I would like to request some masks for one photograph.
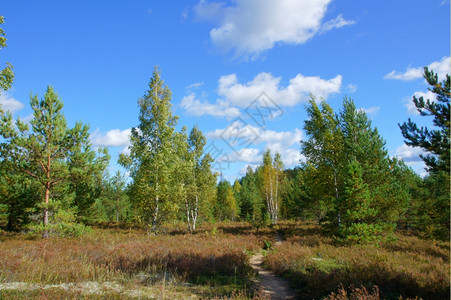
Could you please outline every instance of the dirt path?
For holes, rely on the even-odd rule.
[[[264,293],[274,300],[291,299],[296,299],[296,294],[290,287],[289,282],[277,276],[272,272],[263,268],[263,256],[260,252],[251,257],[250,262],[252,268],[258,272],[258,277],[260,285]],[[277,232],[276,237],[276,245],[280,245],[283,241],[283,236]]]

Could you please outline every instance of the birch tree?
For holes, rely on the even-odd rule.
[[[309,118],[304,123],[304,129],[306,133],[307,139],[301,141],[301,152],[306,158],[305,167],[307,171],[307,181],[316,188],[312,190],[312,196],[318,207],[330,207],[328,220],[332,220],[332,226],[340,226],[341,220],[342,209],[340,205],[340,200],[342,192],[343,180],[342,172],[343,138],[338,119],[329,105],[323,100],[319,107],[312,96],[306,109]],[[325,217],[321,210],[317,219],[322,219]]]
[[[273,161],[270,150],[268,149],[263,156],[263,164],[259,170],[261,172],[262,180],[262,188],[264,197],[266,201],[267,209],[272,224],[277,224],[279,215],[279,191],[280,181],[282,180],[283,172],[283,165],[280,154],[276,153]]]
[[[185,200],[186,215],[190,233],[195,231],[198,218],[201,207],[208,203],[209,199],[214,196],[216,177],[211,170],[211,165],[213,161],[209,153],[204,154],[204,148],[206,144],[206,138],[199,129],[196,125],[191,131],[188,138],[188,149],[190,164],[190,174],[189,178],[191,179],[189,192]]]
[[[148,86],[150,87],[138,101],[139,111],[139,125],[131,129],[131,137],[130,154],[120,156],[119,163],[129,170],[132,179],[131,190],[131,199],[138,208],[141,220],[150,225],[154,232],[158,225],[171,209],[171,173],[176,166],[176,152],[172,147],[175,135],[175,128],[178,117],[172,115],[171,104],[172,93],[160,77],[160,72],[156,66]]]

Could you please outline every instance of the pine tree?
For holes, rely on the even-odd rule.
[[[262,218],[262,209],[264,208],[264,204],[261,200],[256,182],[256,175],[250,166],[248,166],[246,171],[246,175],[242,178],[242,182],[241,186],[239,200],[240,198],[240,215],[241,219],[249,221],[260,221]]]
[[[343,108],[339,115],[335,115],[330,107],[323,102],[321,111],[312,98],[307,109],[309,119],[304,123],[308,139],[302,142],[302,153],[306,158],[305,168],[307,185],[311,187],[310,196],[314,199],[319,199],[319,207],[325,206],[327,212],[323,226],[335,233],[339,233],[346,239],[358,240],[362,241],[369,240],[369,231],[376,235],[382,228],[387,231],[393,231],[395,218],[391,218],[399,206],[386,204],[393,200],[387,197],[393,190],[393,175],[390,169],[390,161],[385,146],[385,142],[362,110],[357,109],[352,99],[345,98],[343,102]]]
[[[52,191],[59,187],[66,187],[74,175],[82,169],[95,168],[95,162],[85,161],[75,169],[71,169],[70,164],[71,160],[82,155],[93,155],[90,148],[89,133],[89,126],[78,122],[74,128],[68,128],[62,111],[63,103],[52,87],[48,87],[44,99],[38,100],[38,96],[31,96],[30,102],[34,118],[30,121],[32,132],[27,124],[18,119],[13,127],[12,114],[8,112],[2,115],[0,132],[4,140],[1,146],[1,155],[4,160],[12,163],[21,172],[27,175],[40,184],[45,192],[40,205],[43,211],[44,236],[48,235],[46,228],[49,223],[49,212],[59,205],[56,201],[57,195],[52,196]]]
[[[446,172],[449,177],[450,171],[450,82],[450,77],[448,73],[443,81],[439,83],[437,74],[425,67],[424,70],[424,77],[430,86],[429,91],[433,92],[436,96],[436,101],[429,99],[426,100],[422,97],[418,98],[414,96],[413,101],[418,112],[423,116],[433,116],[433,125],[438,128],[431,130],[426,127],[418,127],[410,118],[407,123],[398,124],[405,139],[405,143],[410,146],[419,147],[429,153],[426,156],[420,155],[430,172],[438,172],[442,171]]]
[[[142,98],[137,101],[140,109],[139,116],[139,126],[132,128],[131,134],[130,155],[121,155],[119,161],[124,167],[130,170],[132,181],[130,193],[133,201],[138,208],[142,221],[151,225],[151,229],[155,231],[163,218],[169,214],[172,208],[171,197],[171,173],[177,165],[177,155],[172,147],[175,136],[175,128],[178,118],[172,115],[171,106],[171,92],[161,79],[159,69],[155,67],[148,89]]]
[[[0,70],[0,93],[3,91],[10,89],[14,80],[13,66],[9,63],[6,63],[6,67],[2,70]],[[5,32],[1,27],[0,30],[0,49],[7,47],[6,42],[6,37]],[[0,15],[0,25],[5,23],[4,22],[4,17]]]
[[[92,212],[97,215],[92,216],[93,219],[103,219],[109,221],[121,222],[130,220],[132,215],[131,205],[127,193],[127,185],[125,176],[118,171],[112,176],[106,174],[102,184],[102,191],[98,201],[94,205]]]
[[[371,195],[367,185],[362,179],[363,170],[359,162],[355,158],[348,163],[347,174],[344,186],[343,200],[341,198],[341,206],[343,210],[342,219],[342,223],[340,226],[339,231],[347,242],[356,243],[365,243],[369,241],[378,239],[382,230],[380,226],[371,221],[376,215],[376,210],[371,207]]]

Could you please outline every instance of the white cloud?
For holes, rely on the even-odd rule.
[[[236,151],[232,151],[232,152],[219,158],[218,162],[230,162],[228,163],[237,162],[258,163],[263,160],[262,159],[262,154],[261,154],[259,149],[253,148],[243,148]]]
[[[348,91],[351,93],[355,93],[357,90],[357,85],[351,84],[350,83],[347,87]]]
[[[240,169],[239,174],[243,176],[246,175],[248,168],[248,167],[252,167],[251,168],[255,173],[256,168],[260,165],[258,164],[246,164]]]
[[[380,106],[372,106],[374,107],[366,108],[361,108],[361,110],[367,114],[372,115],[377,114],[379,111],[380,110]]]
[[[245,162],[251,164],[260,164],[262,161],[262,150],[255,148],[250,147],[264,144],[263,149],[269,149],[273,155],[277,152],[281,155],[285,168],[292,167],[299,164],[301,157],[300,151],[298,146],[302,137],[302,131],[296,128],[293,132],[287,131],[279,131],[267,130],[237,121],[231,124],[226,129],[219,129],[206,133],[207,138],[212,139],[221,139],[232,146],[233,149],[227,147],[231,152],[219,158],[218,162]],[[298,147],[292,148],[294,146]]]
[[[331,30],[335,28],[340,28],[344,26],[351,25],[355,24],[355,21],[351,20],[345,20],[342,15],[343,14],[341,14],[336,17],[336,18],[329,21],[323,24],[321,28],[321,33],[323,33]]]
[[[24,104],[12,97],[9,93],[3,92],[4,93],[0,93],[0,108],[6,111],[7,110],[8,110],[12,113],[16,112],[23,108],[24,106]]]
[[[238,82],[236,74],[224,75],[219,79],[218,94],[234,105],[241,106],[248,106],[254,99],[264,91],[277,105],[293,106],[308,99],[310,93],[319,98],[327,99],[330,94],[339,92],[342,81],[342,76],[338,75],[332,79],[326,80],[316,76],[304,76],[300,74],[289,80],[288,86],[284,87],[280,86],[281,77],[275,77],[269,73],[263,72],[255,76],[253,80],[243,84]]]
[[[240,112],[237,108],[233,107],[229,107],[228,102],[220,99],[214,104],[209,103],[205,101],[201,101],[196,98],[194,93],[190,94],[190,95],[183,97],[181,105],[186,111],[189,115],[197,116],[210,115],[216,117],[224,117],[230,119],[239,116]]]
[[[234,143],[238,145],[242,144],[257,145],[264,143],[268,144],[267,148],[271,149],[274,152],[293,145],[300,142],[302,135],[302,131],[296,128],[293,132],[287,131],[280,131],[266,130],[262,127],[258,127],[243,123],[242,121],[235,121],[226,128],[224,129],[218,129],[206,133],[206,137],[210,139],[222,139],[228,141],[233,147]],[[248,143],[244,143],[243,141],[248,141]]]
[[[330,0],[280,0],[276,1],[270,0],[234,0],[234,6],[226,6],[221,2],[210,2],[202,0],[194,8],[196,20],[216,22],[217,26],[210,31],[210,37],[213,43],[221,49],[225,51],[233,50],[237,56],[258,56],[261,52],[273,48],[277,43],[302,44],[312,38],[321,30],[328,30],[341,27],[352,23],[354,21],[347,21],[340,15],[335,19],[325,23],[323,28],[321,24]]]
[[[423,67],[419,67],[415,68],[409,66],[405,72],[401,73],[394,70],[384,76],[384,79],[392,79],[408,81],[424,77],[423,76]],[[450,73],[451,63],[450,56],[446,57],[446,56],[439,61],[434,61],[428,65],[429,70],[433,70],[434,72],[438,74],[439,79],[444,79],[446,75]]]
[[[123,130],[117,129],[113,129],[109,131],[104,135],[100,134],[98,129],[92,135],[91,139],[94,145],[97,146],[118,146],[127,147],[127,149],[130,142],[130,138],[131,128]]]
[[[402,145],[395,150],[395,156],[396,156],[402,159],[409,165],[423,162],[423,161],[419,156],[420,154],[424,154],[424,152],[421,148],[417,147],[412,147],[405,144]]]
[[[444,57],[439,61],[432,62],[432,63],[428,65],[429,70],[433,70],[434,72],[438,74],[439,79],[443,80],[445,78],[446,74],[450,74],[451,64],[451,60],[449,55],[448,57]]]
[[[415,115],[419,115],[419,113],[417,110],[415,105],[412,100],[414,96],[418,98],[423,97],[425,101],[428,99],[434,102],[435,100],[436,102],[436,94],[435,94],[431,91],[424,92],[418,91],[417,90],[410,98],[405,100],[405,106],[407,109],[409,114]]]
[[[284,149],[284,151],[280,153],[284,166],[284,168],[290,168],[299,165],[301,160],[302,160],[302,156],[299,149],[287,148],[289,149]]]
[[[192,84],[191,84],[184,88],[187,89],[195,89],[200,87],[205,83],[203,82],[196,82]]]

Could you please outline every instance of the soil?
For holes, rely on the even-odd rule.
[[[297,294],[292,289],[289,282],[277,276],[272,272],[268,270],[263,267],[263,257],[262,253],[257,253],[251,257],[250,262],[251,266],[254,270],[258,272],[258,276],[259,284],[264,294],[269,297],[273,300],[292,299],[297,299]],[[283,241],[283,236],[277,232],[276,237],[276,241],[275,245],[281,245]]]

